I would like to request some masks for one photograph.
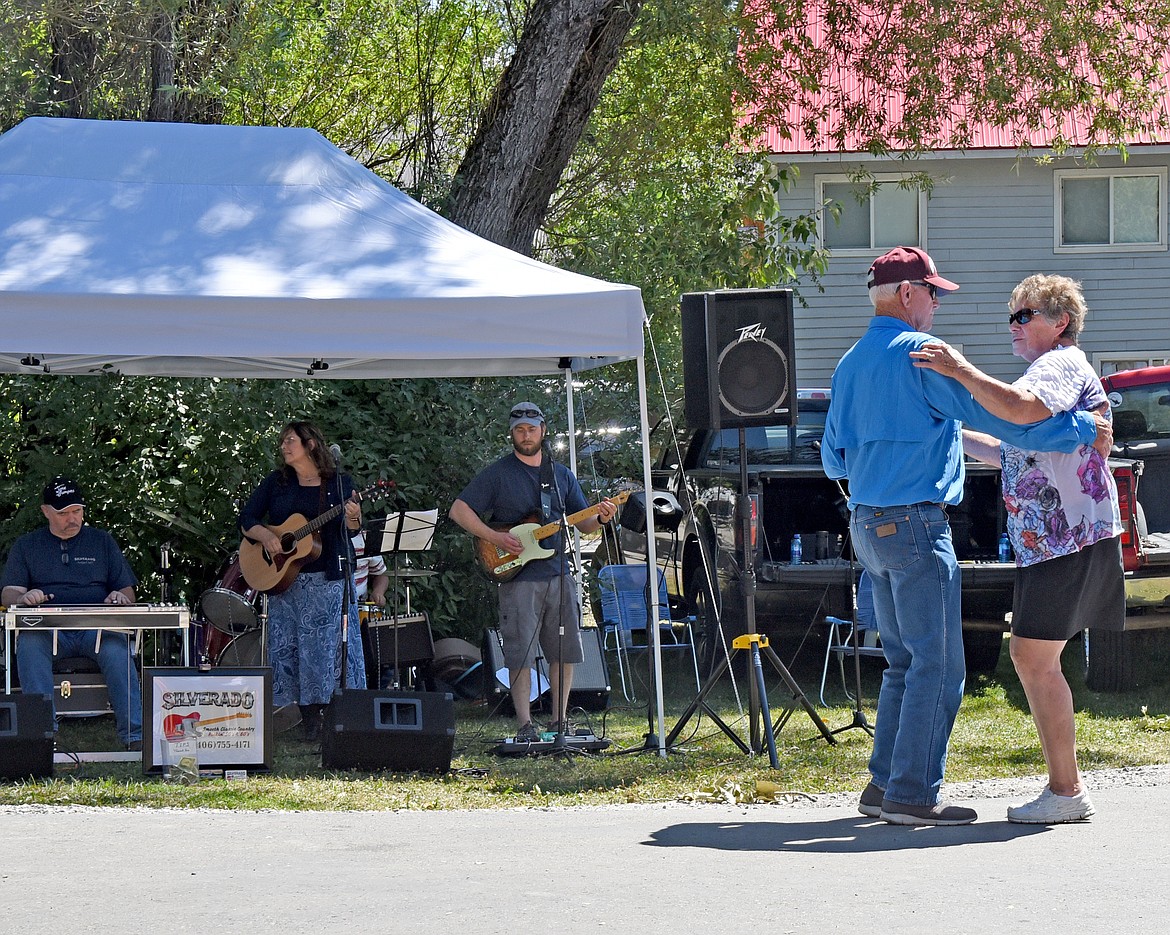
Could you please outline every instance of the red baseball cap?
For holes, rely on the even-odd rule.
[[[895,284],[905,281],[921,281],[935,286],[941,294],[959,290],[959,285],[940,276],[933,260],[927,253],[919,248],[898,246],[875,260],[869,270],[869,278],[868,287],[887,284]]]

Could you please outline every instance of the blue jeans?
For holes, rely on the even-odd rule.
[[[100,652],[94,652],[97,630],[60,630],[58,634],[57,658],[84,657],[97,662],[105,679],[111,706],[115,715],[117,733],[124,745],[142,739],[141,719],[142,715],[141,691],[136,664],[130,648],[130,636],[102,630]],[[54,699],[55,689],[52,668],[52,631],[21,631],[17,636],[16,657],[22,692],[26,694],[42,694]]]
[[[934,503],[878,508],[858,505],[850,516],[855,552],[872,579],[875,614],[888,664],[879,694],[873,751],[869,765],[873,780],[891,801],[913,805],[932,805],[937,802],[945,768],[948,743],[963,694],[965,675],[961,619],[961,581],[945,510]]]

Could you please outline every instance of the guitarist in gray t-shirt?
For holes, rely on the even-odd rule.
[[[613,518],[618,504],[609,499],[589,508],[577,479],[567,467],[552,461],[543,445],[548,430],[542,410],[531,402],[520,402],[510,409],[509,425],[513,451],[480,472],[452,504],[448,516],[476,538],[480,564],[499,585],[500,629],[518,727],[517,742],[535,742],[541,736],[531,719],[531,671],[539,646],[548,664],[555,730],[564,726],[574,664],[583,660],[577,595],[559,532],[562,521],[590,533]]]

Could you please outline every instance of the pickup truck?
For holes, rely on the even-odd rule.
[[[1133,682],[1133,664],[1137,655],[1146,651],[1150,631],[1170,629],[1170,367],[1160,366],[1115,373],[1102,378],[1114,415],[1114,450],[1110,465],[1118,487],[1125,530],[1122,541],[1126,577],[1127,627],[1121,632],[1088,631],[1086,642],[1086,680],[1090,688],[1105,691],[1130,687]]]
[[[822,471],[819,448],[829,401],[829,390],[801,390],[798,395],[798,425],[753,426],[745,429],[754,565],[756,573],[755,613],[758,631],[791,648],[829,615],[852,617],[852,587],[861,568],[851,564],[847,549],[848,514],[844,489]],[[657,559],[664,572],[674,612],[695,615],[701,660],[718,654],[717,607],[726,641],[744,631],[744,604],[740,589],[741,523],[736,519],[740,480],[739,429],[681,431],[678,446],[660,423],[653,434],[655,461],[652,473]],[[998,662],[1013,594],[1014,563],[999,561],[998,545],[1006,520],[997,468],[970,462],[962,505],[949,510],[956,552],[961,567],[965,651],[970,672],[992,671]],[[645,561],[646,535],[622,517],[619,561]],[[792,537],[802,537],[801,563],[791,563]]]
[[[798,395],[798,426],[759,426],[745,429],[756,589],[755,607],[757,630],[791,646],[827,615],[851,617],[852,587],[861,569],[850,565],[847,547],[848,516],[844,489],[822,472],[819,448],[829,396],[828,390],[802,390]],[[655,464],[652,473],[658,563],[663,568],[674,613],[695,616],[702,659],[718,655],[718,615],[726,641],[745,630],[740,582],[741,529],[737,511],[740,482],[738,429],[683,431],[676,446],[659,425],[654,434]],[[1126,573],[1127,617],[1125,632],[1089,631],[1085,640],[1086,683],[1096,691],[1129,688],[1141,631],[1170,626],[1170,366],[1115,374],[1104,379],[1114,409],[1116,446],[1109,464],[1118,486],[1125,531],[1122,541]],[[962,581],[964,648],[970,673],[993,671],[998,661],[1013,597],[1015,565],[999,559],[998,546],[1006,521],[998,469],[969,461],[962,504],[948,510]],[[620,562],[645,561],[645,535],[634,524],[620,523]],[[791,563],[792,536],[802,537],[801,562]]]

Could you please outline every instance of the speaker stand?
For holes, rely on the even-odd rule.
[[[787,722],[798,704],[803,708],[830,746],[836,744],[835,738],[781,660],[768,644],[767,639],[756,632],[755,600],[756,584],[750,525],[750,498],[748,494],[747,460],[745,427],[741,424],[739,431],[740,493],[737,504],[741,536],[741,589],[747,633],[734,639],[732,653],[726,655],[665,740],[668,749],[694,713],[701,707],[721,729],[747,755],[762,753],[760,726],[767,743],[771,767],[778,768],[774,736]],[[749,717],[750,747],[706,703],[706,697],[731,664],[736,655],[743,650],[750,650],[754,677],[749,695]],[[761,654],[766,655],[793,695],[785,711],[774,724],[771,720],[763,674]]]

